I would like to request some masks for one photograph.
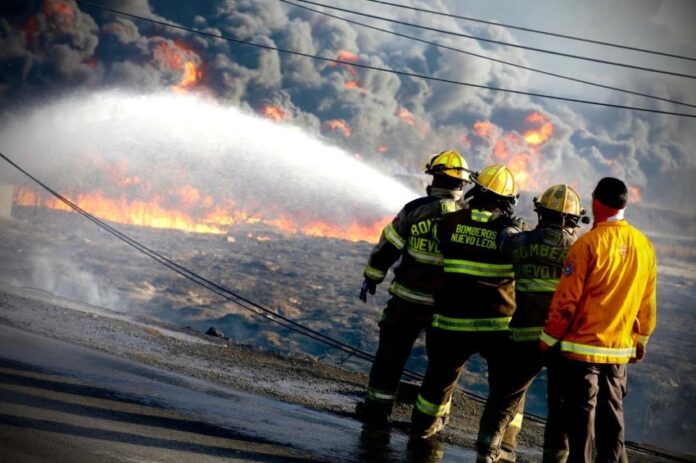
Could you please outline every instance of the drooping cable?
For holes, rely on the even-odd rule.
[[[362,0],[369,2],[391,6],[399,8],[451,18],[486,24],[511,29],[561,38],[593,44],[600,45],[644,53],[680,59],[685,60],[696,61],[695,57],[681,55],[638,47],[604,41],[582,37],[546,31],[538,29],[519,26],[450,13],[407,5],[381,0]]]
[[[696,75],[682,73],[624,63],[568,53],[517,44],[458,32],[409,22],[377,15],[366,13],[308,0],[294,0],[296,1],[326,8],[392,23],[453,36],[491,43],[504,46],[569,58],[632,69],[685,78],[696,79]]]
[[[605,107],[684,117],[696,118],[696,114],[684,113],[609,103],[583,99],[551,95],[477,84],[450,79],[397,70],[350,61],[316,55],[238,39],[219,34],[215,34],[130,13],[80,0],[74,0],[78,4],[88,7],[110,12],[119,15],[197,34],[199,35],[263,49],[299,56],[321,61],[345,65],[403,76],[451,84],[502,92],[576,103]]]
[[[685,106],[689,107],[696,108],[695,104],[688,103],[668,98],[660,97],[636,91],[621,88],[569,76],[539,69],[472,52],[466,50],[413,36],[405,34],[395,31],[374,26],[306,6],[298,4],[293,1],[285,0],[277,0],[283,3],[299,8],[366,28],[382,32],[445,49],[518,68],[541,74],[588,85],[629,94]]]

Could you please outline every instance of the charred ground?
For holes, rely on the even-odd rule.
[[[154,365],[178,369],[236,387],[343,414],[350,413],[364,386],[368,365],[276,326],[184,280],[72,214],[15,207],[15,219],[0,222],[0,257],[3,263],[0,279],[18,287],[33,287],[71,299],[106,307],[129,317],[146,317],[150,326],[183,327],[201,333],[214,324],[230,338],[225,349],[218,343],[188,343],[161,334],[156,328],[133,327],[132,323],[110,317],[107,328],[96,327],[67,336],[59,327],[6,316],[8,306],[3,303],[4,322],[98,348],[107,349]],[[376,347],[378,317],[386,297],[386,288],[380,287],[378,296],[364,306],[356,297],[364,262],[371,248],[370,243],[282,235],[269,228],[237,227],[226,237],[118,226],[130,236],[217,282],[314,329],[371,352]],[[693,453],[686,436],[693,434],[695,427],[690,411],[696,403],[696,384],[693,361],[694,345],[690,335],[696,327],[692,312],[694,279],[689,276],[689,245],[666,238],[657,244],[664,270],[660,279],[660,324],[650,344],[648,361],[631,369],[630,393],[627,399],[629,439]],[[444,440],[471,447],[480,404],[460,395],[455,406],[458,411],[450,431],[443,436]],[[477,360],[468,365],[461,383],[472,392],[485,393],[485,366]],[[64,311],[65,315],[43,313],[46,318],[80,325],[95,319]],[[163,355],[153,356],[123,342],[133,336],[144,338]],[[530,411],[543,412],[543,377],[533,386]],[[540,443],[540,426],[529,422],[523,442],[533,448]],[[423,371],[424,349],[419,342],[410,368]],[[397,410],[399,419],[406,422],[410,408],[408,401]],[[21,313],[19,301],[13,300],[14,317]],[[44,310],[60,306],[43,300]]]

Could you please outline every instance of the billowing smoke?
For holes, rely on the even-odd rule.
[[[500,129],[503,140],[523,139],[528,116],[538,112],[553,125],[553,136],[542,144],[512,148],[528,160],[514,165],[530,179],[524,187],[535,194],[551,183],[570,182],[587,195],[599,176],[620,176],[639,189],[644,201],[675,207],[694,212],[694,197],[687,180],[696,173],[695,139],[696,123],[685,118],[586,107],[392,75],[345,64],[337,65],[250,47],[79,7],[71,0],[46,0],[33,2],[4,2],[0,26],[0,99],[12,108],[32,97],[113,86],[147,92],[164,88],[177,92],[197,92],[215,100],[268,115],[332,139],[337,144],[383,170],[397,175],[418,172],[427,154],[453,146],[465,153],[475,169],[492,162],[510,162],[509,157],[495,156],[496,141],[477,135],[476,122],[488,122]],[[676,109],[669,106],[619,94],[596,93],[558,81],[540,80],[532,73],[356,26],[273,0],[228,0],[192,2],[186,6],[158,0],[101,1],[101,4],[235,38],[360,63],[487,85],[577,96],[623,104]],[[506,30],[369,4],[369,12],[435,27],[517,42]],[[694,84],[674,79],[630,76],[630,82],[599,74],[590,79],[686,101],[696,93]],[[399,31],[530,66],[530,57],[520,50],[460,41],[434,32],[414,31],[404,27]],[[662,27],[669,16],[664,7],[647,13],[654,27]],[[464,8],[443,1],[427,2],[427,7],[443,11]],[[375,20],[356,18],[381,27],[394,27]],[[340,6],[358,8],[351,1]]]

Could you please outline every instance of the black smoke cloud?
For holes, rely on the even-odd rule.
[[[193,60],[201,72],[195,89],[219,100],[258,112],[268,105],[280,106],[291,122],[326,137],[382,169],[406,177],[420,171],[424,159],[430,153],[452,147],[462,151],[475,169],[495,161],[491,142],[473,132],[474,122],[488,119],[505,133],[522,131],[524,117],[535,110],[552,118],[555,135],[539,148],[536,166],[541,176],[536,189],[547,183],[570,182],[587,194],[600,176],[618,176],[643,189],[644,200],[670,206],[663,198],[680,198],[680,208],[694,213],[694,196],[691,189],[674,192],[684,182],[670,183],[667,178],[696,174],[695,123],[682,118],[586,107],[423,80],[281,54],[125,18],[76,5],[72,0],[46,0],[31,2],[3,2],[0,24],[0,100],[10,109],[29,100],[71,90],[85,90],[114,87],[146,91],[175,86],[183,77],[182,60]],[[228,0],[189,2],[185,5],[161,0],[107,0],[99,4],[145,16],[258,43],[330,57],[347,51],[364,64],[501,87],[538,90],[534,75],[527,71],[467,56],[360,27],[271,0]],[[407,11],[373,6],[370,12],[441,28],[513,42],[517,39],[503,28],[468,24]],[[530,64],[523,51],[460,41],[440,34],[403,28],[399,31],[522,64]],[[695,94],[693,85],[637,77],[633,82],[611,82],[665,96],[686,99]],[[616,96],[604,97],[615,104],[653,105],[634,97]],[[351,128],[351,137],[325,123],[333,119],[345,120]],[[454,6],[442,0],[428,3],[428,7],[445,11]],[[393,27],[377,21],[364,20],[381,27]],[[675,109],[661,104],[654,107]],[[349,1],[341,6],[354,7]]]

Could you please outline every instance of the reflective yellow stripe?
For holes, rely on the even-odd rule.
[[[441,266],[443,263],[443,259],[441,253],[433,253],[421,251],[414,249],[409,247],[407,251],[409,255],[413,257],[417,262],[428,264]]]
[[[545,343],[550,347],[553,347],[558,341],[558,340],[552,337],[542,330],[539,339]]]
[[[390,223],[383,231],[385,238],[393,245],[400,250],[404,247],[405,241],[396,231],[393,225]]]
[[[534,341],[539,340],[543,327],[539,326],[537,327],[510,327],[510,339],[514,341]]]
[[[377,401],[391,402],[396,400],[397,394],[389,392],[375,389],[370,387],[368,387],[367,395],[369,399]]]
[[[423,398],[421,394],[418,395],[416,403],[416,408],[421,412],[425,414],[430,416],[437,417],[442,416],[450,412],[451,405],[451,398],[447,403],[443,404],[435,404],[430,402]]]
[[[509,426],[514,427],[520,429],[522,428],[523,418],[523,414],[519,413],[516,413],[513,419],[509,424]]]
[[[635,347],[619,348],[614,348],[595,346],[569,342],[567,341],[561,341],[561,351],[566,352],[589,356],[600,357],[606,360],[621,360],[619,359],[628,360],[635,356]]]
[[[491,216],[492,216],[492,212],[487,211],[483,210],[473,209],[471,212],[471,216],[472,220],[479,222],[485,223],[489,221]]]
[[[512,317],[480,318],[470,319],[472,318],[457,318],[447,317],[440,314],[434,314],[432,323],[432,327],[450,331],[503,331],[508,330],[509,323]]]
[[[434,305],[434,299],[432,295],[427,293],[424,293],[412,290],[396,282],[393,282],[390,287],[389,290],[390,293],[403,299],[407,301],[412,302],[419,304],[426,305]]]
[[[502,278],[507,277],[514,278],[514,273],[512,264],[494,264],[455,259],[443,259],[445,273],[459,273],[477,276],[490,277],[497,277]]]
[[[554,292],[559,282],[559,279],[532,279],[518,278],[515,283],[517,291],[524,292]]]
[[[649,337],[648,335],[636,335],[636,341],[637,341],[643,344],[647,344]]]
[[[386,272],[375,268],[371,266],[368,264],[365,268],[364,273],[365,275],[374,280],[378,280],[379,281],[383,280],[386,275]]]

